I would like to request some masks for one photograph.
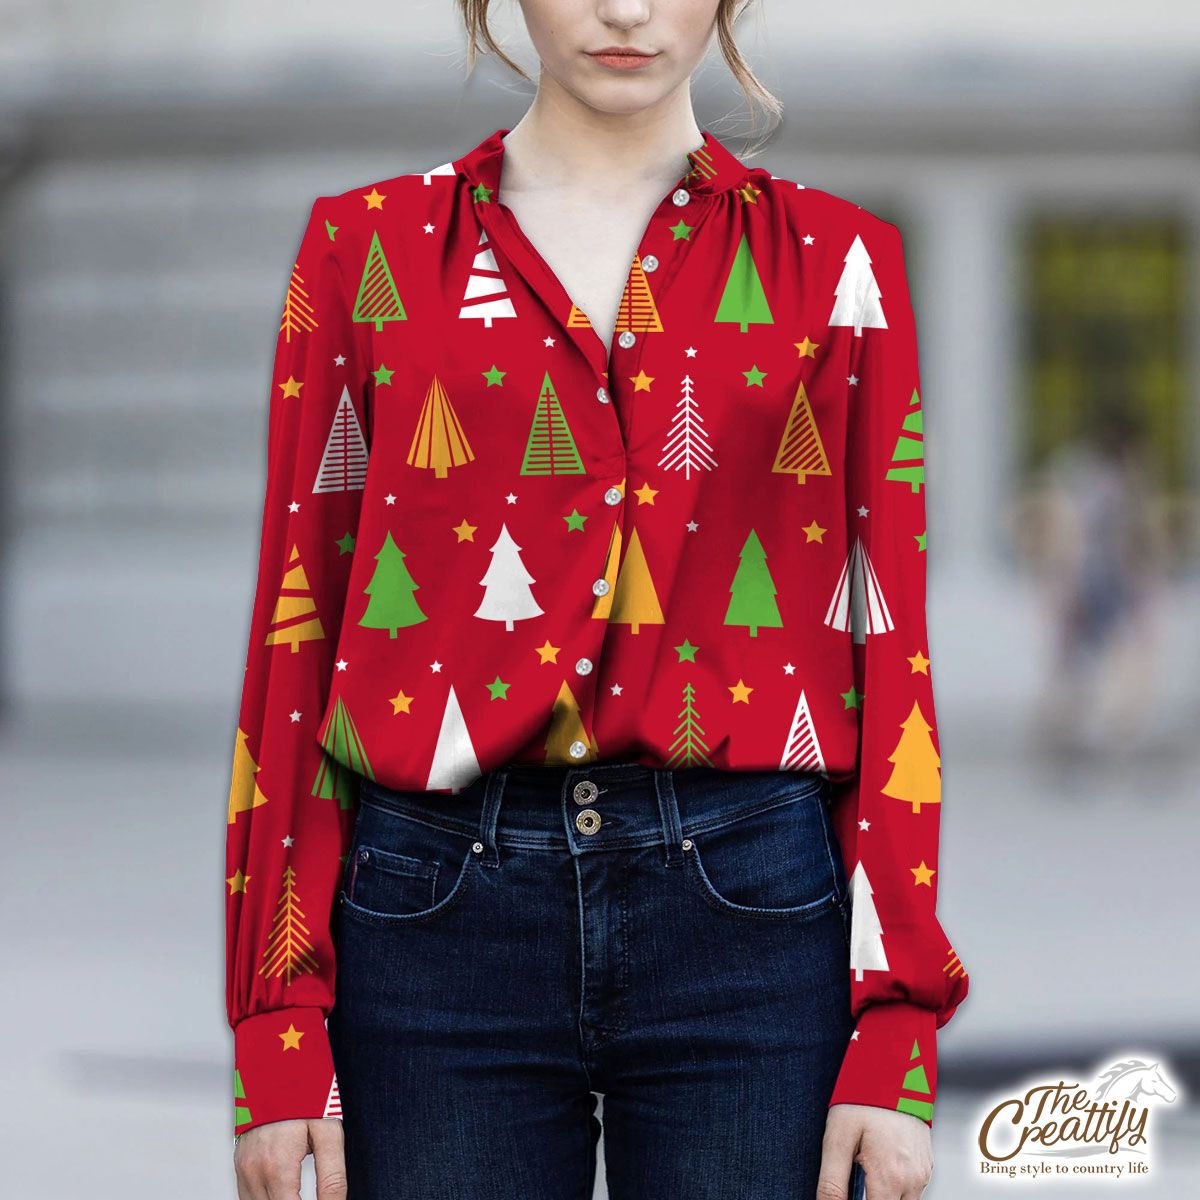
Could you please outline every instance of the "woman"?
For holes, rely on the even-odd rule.
[[[440,167],[317,199],[295,262],[275,354],[261,556],[231,788],[228,849],[228,1013],[235,1034],[236,1164],[242,1198],[296,1194],[304,1155],[315,1153],[319,1195],[434,1200],[557,1200],[591,1195],[602,1095],[606,1183],[613,1200],[862,1196],[864,1172],[874,1200],[913,1200],[929,1179],[936,1031],[966,994],[967,979],[934,914],[940,780],[924,615],[924,482],[915,329],[898,230],[849,201],[748,165],[694,120],[688,83],[713,34],[749,96],[767,100],[731,41],[735,4],[708,0],[521,0],[543,70],[528,114]],[[461,0],[471,42],[490,42],[484,0]]]

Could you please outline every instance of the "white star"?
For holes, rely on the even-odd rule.
[[[287,835],[282,839],[282,844],[286,847],[290,847],[294,844],[294,839],[291,835]]]
[[[505,498],[507,503],[511,505],[516,503],[517,499],[516,495],[510,492]]]
[[[611,687],[611,694],[615,696],[621,695],[623,690],[621,685],[618,683],[614,683]]]
[[[434,232],[434,225],[430,223],[426,223],[423,227],[424,232],[428,234]]]
[[[859,383],[858,377],[853,374],[847,377],[848,383],[851,386],[855,386]]]
[[[804,245],[810,245],[814,244],[814,239],[812,235],[806,235],[803,239]],[[797,186],[803,186],[802,184]]]
[[[698,523],[694,520],[687,522],[686,527],[689,532],[696,532],[698,529]]]
[[[348,666],[348,661],[344,659],[339,659],[335,664],[338,671],[345,671]]]
[[[695,358],[697,354],[697,350],[693,347],[688,347],[686,351],[686,356],[690,358]]]
[[[860,505],[857,510],[859,516],[865,517],[869,512],[869,508],[864,505]]]
[[[851,1035],[850,1040],[855,1041],[859,1040],[859,1032],[856,1028]]]
[[[793,664],[789,662],[790,663],[785,664],[784,669],[785,674],[789,675],[793,675],[795,672],[795,668]]]
[[[858,822],[858,827],[864,831],[870,829],[870,823],[868,819],[864,818]]]
[[[547,336],[544,340],[544,345],[548,347],[552,347],[555,343],[555,339],[551,336]]]
[[[297,723],[301,718],[302,713],[298,710],[293,710],[293,712],[289,714],[292,723]]]
[[[345,355],[340,354],[334,357],[334,366],[344,366],[346,362],[346,358]]]
[[[430,664],[432,673],[440,673],[443,664],[436,660]]]
[[[294,513],[298,512],[300,508],[299,502],[292,501],[288,506],[289,512]]]
[[[390,506],[390,505],[394,505],[396,498],[395,494],[389,494],[385,496],[385,503]]]

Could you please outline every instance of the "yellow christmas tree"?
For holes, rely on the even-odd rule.
[[[318,965],[313,953],[304,914],[299,906],[296,893],[294,868],[290,864],[284,869],[282,888],[269,940],[263,955],[265,960],[258,973],[276,977],[285,976],[285,984],[290,985],[296,975],[315,972]]]
[[[236,733],[228,816],[228,824],[234,824],[238,813],[252,809],[267,802],[267,798],[258,787],[255,777],[260,768],[251,755],[247,743],[247,734],[239,728]]]
[[[593,761],[598,757],[598,748],[594,737],[586,730],[578,704],[567,682],[564,680],[553,705],[550,727],[545,746],[546,753],[545,760],[547,764],[578,763]],[[576,740],[588,745],[588,751],[581,759],[570,756],[569,747]]]
[[[322,640],[325,636],[306,574],[300,560],[298,547],[293,545],[289,558],[289,567],[285,574],[265,642],[269,646],[289,644],[293,653],[298,652],[300,644],[307,641]]]
[[[922,715],[918,700],[914,702],[909,714],[901,725],[903,731],[895,748],[887,760],[893,764],[893,769],[882,789],[883,794],[912,804],[914,813],[919,813],[922,804],[938,804],[941,799],[940,759],[930,734],[932,728]]]
[[[614,522],[610,537],[602,576],[610,586],[604,595],[596,597],[593,603],[592,617],[607,620],[610,616],[617,579],[623,538],[619,523]]]
[[[631,535],[628,547],[612,594],[612,610],[609,623],[630,625],[632,634],[637,634],[641,624],[664,624],[664,618],[636,528]]]
[[[449,468],[463,465],[473,460],[474,456],[463,429],[443,386],[435,373],[426,393],[407,460],[410,466],[433,470],[436,478],[446,478]]]

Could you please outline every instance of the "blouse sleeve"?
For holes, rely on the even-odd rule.
[[[226,845],[226,1003],[234,1040],[234,1133],[273,1121],[341,1115],[324,1018],[332,1006],[335,967],[330,918],[353,818],[352,776],[324,751],[329,742],[319,725],[330,685],[366,471],[365,374],[335,254],[338,225],[335,199],[321,197],[314,203],[286,292],[275,350],[267,422],[266,480],[256,586],[233,756]]]
[[[845,473],[854,683],[847,701],[859,709],[858,769],[850,780],[835,786],[832,801],[851,892],[850,993],[855,1025],[830,1102],[871,1105],[908,1112],[931,1124],[936,1087],[936,1029],[945,1024],[968,992],[968,978],[935,913],[941,797],[940,758],[926,625],[926,528],[923,423],[916,334],[900,234],[895,226],[881,221],[863,237],[871,271],[865,273],[850,362]]]

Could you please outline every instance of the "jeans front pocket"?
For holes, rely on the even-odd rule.
[[[804,790],[765,798],[761,806],[718,823],[709,823],[684,833],[684,865],[694,887],[707,902],[725,912],[743,918],[803,920],[816,917],[838,906],[844,898],[843,874],[824,797],[827,784],[820,779]]]
[[[371,799],[363,792],[338,902],[345,914],[360,921],[378,925],[430,920],[452,908],[468,886],[476,857],[473,835],[436,823],[436,815],[426,819]]]

